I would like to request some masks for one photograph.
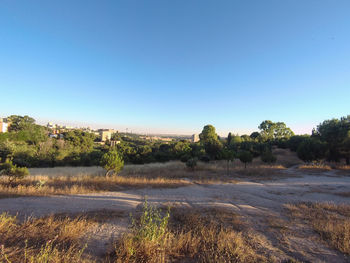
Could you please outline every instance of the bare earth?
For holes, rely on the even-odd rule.
[[[166,205],[175,205],[191,207],[224,207],[235,211],[242,216],[242,220],[246,222],[261,238],[263,247],[278,263],[291,256],[304,262],[350,262],[350,258],[339,253],[327,246],[307,225],[292,221],[288,218],[284,204],[299,202],[318,202],[330,201],[336,203],[345,203],[350,204],[350,198],[337,195],[335,193],[350,192],[350,176],[340,176],[332,171],[306,174],[307,172],[298,170],[293,167],[282,172],[284,174],[276,180],[256,182],[243,180],[236,184],[220,184],[202,185],[194,184],[190,186],[171,189],[152,189],[148,188],[118,192],[98,193],[94,194],[44,197],[29,197],[6,199],[0,199],[0,212],[8,212],[22,218],[29,216],[39,217],[51,214],[62,213],[76,213],[101,210],[105,209],[119,211],[121,215],[103,223],[91,230],[89,242],[91,251],[96,255],[104,254],[109,243],[127,230],[129,219],[129,213],[134,211],[146,198],[150,203]]]

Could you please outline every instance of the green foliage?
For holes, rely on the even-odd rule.
[[[97,137],[93,134],[88,132],[84,132],[79,130],[74,130],[64,133],[64,137],[65,141],[69,142],[75,149],[75,150],[84,151],[90,151],[93,149],[94,141]]]
[[[186,165],[187,167],[192,169],[193,171],[197,165],[197,161],[199,160],[195,157],[193,158],[191,158],[187,160]]]
[[[27,130],[30,126],[34,125],[35,121],[34,119],[26,115],[24,116],[12,115],[8,117],[7,117],[9,124],[10,122],[9,131],[16,131]]]
[[[313,138],[309,138],[304,140],[303,141],[299,146],[297,150],[297,154],[300,159],[306,162],[319,161],[325,157],[325,153],[327,146],[325,143],[320,141],[320,140]]]
[[[114,150],[115,151],[110,151],[104,154],[101,159],[101,165],[106,171],[106,177],[112,170],[115,174],[116,173],[120,172],[123,168],[124,166],[124,162],[122,158],[118,152]]]
[[[211,125],[205,125],[203,129],[200,135],[199,135],[201,143],[205,144],[206,143],[214,140],[218,140],[218,135],[216,133],[215,127]]]
[[[293,136],[289,139],[287,145],[288,143],[288,148],[293,151],[296,152],[298,148],[301,143],[305,140],[311,137],[308,135],[296,135],[294,136]]]
[[[10,182],[17,181],[15,180],[21,179],[30,174],[27,168],[25,167],[19,167],[15,165],[10,161],[9,161],[0,165],[0,175],[3,176],[8,176]]]
[[[235,152],[231,149],[227,147],[223,149],[221,153],[221,157],[225,160],[227,161],[227,166],[226,168],[227,172],[227,176],[229,173],[229,162],[231,161],[235,161],[233,160],[237,157],[236,156]]]
[[[232,134],[230,131],[227,138],[227,145],[230,145],[232,140]]]
[[[204,145],[205,152],[209,155],[211,159],[219,159],[219,156],[223,146],[221,142],[218,140],[208,140]]]
[[[281,139],[287,139],[294,135],[293,131],[289,128],[288,128],[284,122],[277,122],[275,123],[269,120],[265,120],[260,124],[258,128],[261,130],[260,134],[262,141],[269,141]]]
[[[247,164],[247,163],[251,163],[253,159],[253,155],[248,151],[241,151],[240,153],[239,151],[238,157],[242,163],[243,162],[245,165],[245,169]]]
[[[164,239],[167,232],[168,223],[170,216],[170,208],[163,216],[161,210],[154,207],[148,204],[147,199],[144,203],[142,212],[139,222],[132,217],[132,230],[134,233],[134,239],[140,241],[144,240],[146,241],[161,242],[162,239]]]
[[[277,157],[274,155],[273,154],[271,151],[266,151],[262,153],[261,158],[262,161],[269,164],[275,163],[277,161]]]
[[[250,134],[250,138],[254,140],[258,140],[260,136],[260,133],[258,132],[254,132]]]
[[[349,136],[350,128],[350,114],[346,117],[342,117],[340,120],[338,119],[325,120],[324,122],[318,125],[316,130],[313,131],[312,137],[320,139],[322,141],[327,143],[327,148],[328,152],[327,157],[330,161],[339,161],[341,157],[348,158],[347,151],[342,151],[346,145]]]

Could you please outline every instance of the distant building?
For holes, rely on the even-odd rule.
[[[47,128],[52,129],[56,129],[57,127],[57,125],[50,122],[48,122],[47,127]]]
[[[8,131],[9,123],[8,123],[6,118],[0,118],[0,133],[3,133]]]
[[[117,140],[111,140],[110,142],[110,146],[115,147],[113,146],[117,146],[116,145],[121,143],[121,141]]]
[[[193,134],[191,139],[192,143],[193,141],[194,143],[199,141],[200,139],[198,134]]]
[[[111,140],[112,134],[116,132],[115,130],[111,129],[102,129],[98,130],[101,141],[103,142],[107,140]]]

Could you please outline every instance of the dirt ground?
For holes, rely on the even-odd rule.
[[[39,217],[51,214],[64,213],[78,213],[91,211],[108,210],[118,211],[120,215],[90,230],[89,251],[99,256],[104,254],[109,244],[127,230],[130,212],[134,212],[137,207],[147,198],[148,202],[159,205],[195,207],[221,207],[231,209],[242,216],[242,220],[246,222],[261,238],[261,243],[269,254],[278,262],[282,262],[290,256],[304,262],[350,262],[350,258],[332,249],[317,236],[307,225],[295,222],[288,217],[284,205],[288,203],[305,202],[329,202],[350,204],[350,198],[338,193],[350,192],[350,175],[337,175],[334,171],[318,172],[310,172],[298,170],[295,166],[284,171],[274,180],[257,182],[242,178],[237,184],[226,183],[205,185],[195,184],[189,186],[171,189],[154,189],[148,188],[116,192],[63,196],[41,197],[26,197],[7,199],[0,199],[0,212],[8,212],[22,219],[29,216]]]

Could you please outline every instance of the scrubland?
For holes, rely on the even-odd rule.
[[[104,172],[100,167],[70,167],[31,169],[29,177],[10,185],[4,177],[0,183],[0,197],[18,197],[0,200],[0,262],[172,262],[350,262],[350,205],[348,201],[350,189],[348,167],[340,167],[336,170],[322,167],[311,168],[305,165],[289,150],[274,149],[279,160],[273,165],[267,165],[256,159],[246,168],[238,161],[230,162],[228,171],[226,161],[199,163],[194,172],[187,168],[184,163],[174,162],[140,165],[126,165],[120,175],[108,177],[103,176]],[[53,205],[60,206],[60,210],[55,213],[45,213],[45,207],[40,207],[40,214],[32,215],[43,202],[54,211]],[[122,204],[128,204],[128,209],[122,210]]]
[[[44,168],[35,168],[29,169],[31,175],[22,180],[9,184],[6,177],[0,177],[0,198],[22,196],[36,196],[93,193],[94,192],[115,191],[145,187],[162,188],[168,188],[185,186],[195,183],[206,184],[222,182],[229,182],[233,183],[242,178],[249,177],[249,179],[267,180],[277,177],[280,170],[284,169],[293,165],[300,163],[300,160],[288,150],[276,149],[275,153],[278,157],[277,163],[273,165],[267,165],[263,163],[257,157],[246,169],[243,164],[238,160],[229,163],[227,168],[227,161],[218,161],[207,163],[199,163],[194,172],[188,169],[184,163],[177,161],[162,163],[156,163],[141,165],[126,165],[123,171],[119,175],[104,177],[104,170],[100,167],[66,167]]]

